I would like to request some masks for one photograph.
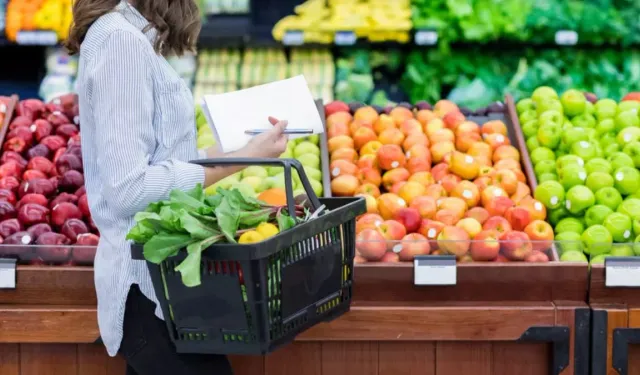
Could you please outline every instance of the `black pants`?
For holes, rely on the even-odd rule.
[[[144,296],[137,285],[133,285],[127,298],[124,322],[124,334],[119,353],[124,357],[127,363],[127,370],[126,375],[232,375],[233,371],[226,357],[218,355],[178,354],[169,336],[166,323],[155,316],[155,304]]]

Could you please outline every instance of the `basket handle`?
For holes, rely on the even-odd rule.
[[[263,165],[276,166],[280,165],[284,167],[285,183],[285,190],[287,201],[287,206],[289,214],[292,218],[296,218],[295,211],[295,203],[293,193],[292,176],[291,167],[297,171],[304,189],[314,210],[321,206],[320,202],[309,182],[303,167],[301,163],[295,159],[261,158],[215,158],[213,159],[206,159],[190,161],[190,163],[201,165],[205,167],[249,165]]]

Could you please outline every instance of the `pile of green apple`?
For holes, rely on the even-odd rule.
[[[520,100],[516,106],[521,126],[539,184],[534,193],[535,198],[544,204],[548,211],[548,219],[553,226],[562,261],[586,261],[588,255],[593,263],[603,263],[605,256],[640,256],[640,150],[640,101],[628,100],[619,102],[609,99],[597,99],[590,94],[586,94],[578,90],[568,90],[560,96],[550,87],[539,87],[533,92],[532,97]]]
[[[196,115],[195,115],[197,131],[197,147],[199,150],[206,149],[215,145],[215,140],[213,132],[207,121],[201,106],[197,105],[195,111]]]
[[[214,195],[218,187],[226,189],[238,188],[243,194],[251,196],[257,196],[262,192],[274,188],[285,190],[285,180],[283,167],[273,166],[266,167],[260,166],[250,166],[224,179],[209,187],[205,191],[207,195]],[[287,150],[279,158],[297,159],[303,166],[308,179],[316,195],[322,197],[323,191],[319,138],[318,134],[306,137],[290,140],[287,145]],[[292,175],[294,192],[294,196],[306,194],[297,173],[294,169]]]

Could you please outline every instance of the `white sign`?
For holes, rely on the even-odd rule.
[[[53,31],[35,30],[33,31],[19,31],[16,37],[16,43],[20,45],[52,46],[58,44],[58,35]]]
[[[626,257],[607,257],[605,260],[605,283],[606,287],[640,287],[640,258]]]
[[[456,258],[453,256],[419,256],[414,259],[414,285],[423,285],[439,286],[456,285],[457,277]]]
[[[571,30],[561,30],[556,32],[555,37],[555,42],[557,45],[568,46],[572,46],[577,44],[578,40],[578,32]]]
[[[294,30],[290,31],[286,31],[283,37],[283,44],[289,46],[299,46],[304,44],[304,32],[302,31],[297,30]]]
[[[0,289],[15,289],[16,285],[16,259],[0,259]]]
[[[438,32],[431,30],[419,30],[415,32],[414,40],[415,44],[420,46],[429,45],[433,45],[437,44],[438,38]]]

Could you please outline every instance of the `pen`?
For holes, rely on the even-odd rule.
[[[285,129],[284,134],[302,135],[313,134],[313,130],[307,129]],[[256,135],[264,133],[269,131],[269,129],[254,129],[252,130],[247,130],[246,129],[245,134],[252,135]]]

